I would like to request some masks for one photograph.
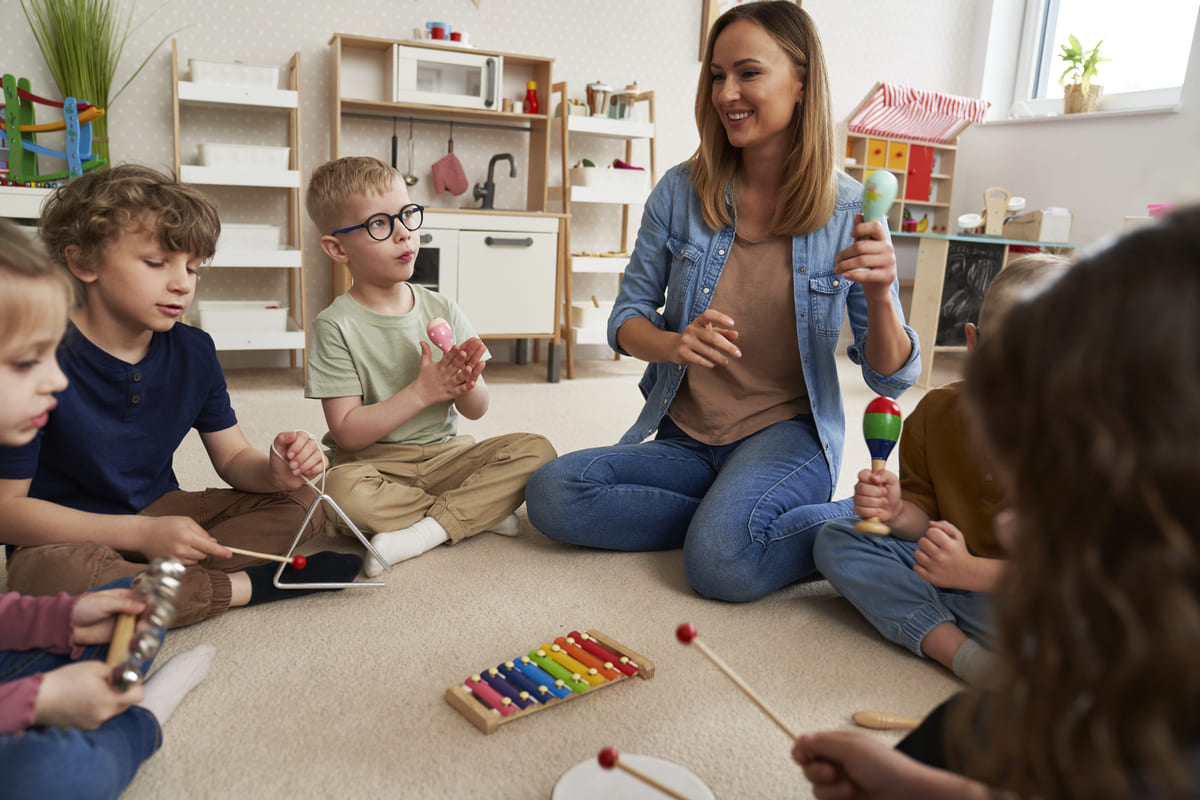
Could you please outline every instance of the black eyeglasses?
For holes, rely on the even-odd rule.
[[[378,241],[385,241],[393,235],[395,222],[398,219],[407,231],[417,231],[423,223],[423,207],[417,204],[409,204],[401,209],[397,214],[378,213],[371,216],[363,223],[334,231],[331,235],[335,235],[350,232],[361,228],[365,229],[371,238]]]

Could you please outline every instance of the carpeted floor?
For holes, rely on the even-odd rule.
[[[166,797],[375,798],[548,798],[562,773],[611,745],[626,754],[651,755],[687,766],[720,798],[811,797],[782,731],[698,652],[675,641],[674,630],[681,621],[693,621],[704,640],[796,731],[850,726],[850,713],[866,708],[919,717],[960,686],[938,667],[884,642],[824,580],[801,583],[749,606],[714,603],[698,598],[685,583],[678,552],[627,554],[579,550],[550,542],[530,527],[521,510],[522,532],[514,539],[484,533],[453,547],[443,546],[397,567],[381,589],[359,588],[240,610],[172,633],[164,646],[164,657],[206,641],[217,648],[211,673],[167,723],[163,748],[142,769],[125,796],[131,800]],[[652,680],[630,679],[482,734],[443,699],[447,687],[575,629],[600,631],[645,655],[656,667]],[[518,429],[544,433],[561,452],[614,441],[637,414],[637,362],[581,361],[575,380],[546,384],[543,365],[491,364],[485,374],[492,389],[491,411],[461,429],[480,438]],[[301,428],[320,435],[325,429],[318,401],[304,400],[300,372],[280,370],[228,375],[235,409],[251,442],[264,449],[278,430]],[[870,464],[860,432],[861,410],[872,396],[847,361],[843,370],[849,433],[839,497],[849,493],[856,471]],[[180,451],[175,468],[184,488],[201,488],[217,481],[194,433]],[[305,547],[360,551],[352,540],[323,541]],[[955,359],[939,357],[938,381],[954,378]],[[630,777],[628,787],[608,796],[632,797],[643,788]],[[922,393],[914,388],[899,400],[907,413]],[[890,743],[898,734],[874,733]]]

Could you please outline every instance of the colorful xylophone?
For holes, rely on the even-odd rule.
[[[463,684],[447,688],[445,699],[485,734],[491,734],[501,725],[636,675],[644,679],[653,678],[654,666],[647,658],[593,629],[584,634],[573,631],[512,660],[467,678]]]

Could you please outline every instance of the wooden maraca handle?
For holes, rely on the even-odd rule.
[[[859,711],[852,715],[853,722],[860,726],[875,729],[914,729],[920,725],[922,719],[897,716],[877,711]]]

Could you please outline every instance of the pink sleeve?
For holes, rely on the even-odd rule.
[[[18,651],[22,650],[41,649],[63,654],[72,653],[72,631],[71,615],[78,598],[62,593],[52,597],[30,597],[11,592],[0,595],[0,649]]]
[[[7,734],[20,733],[33,724],[36,700],[44,676],[43,672],[0,685],[0,735]]]

